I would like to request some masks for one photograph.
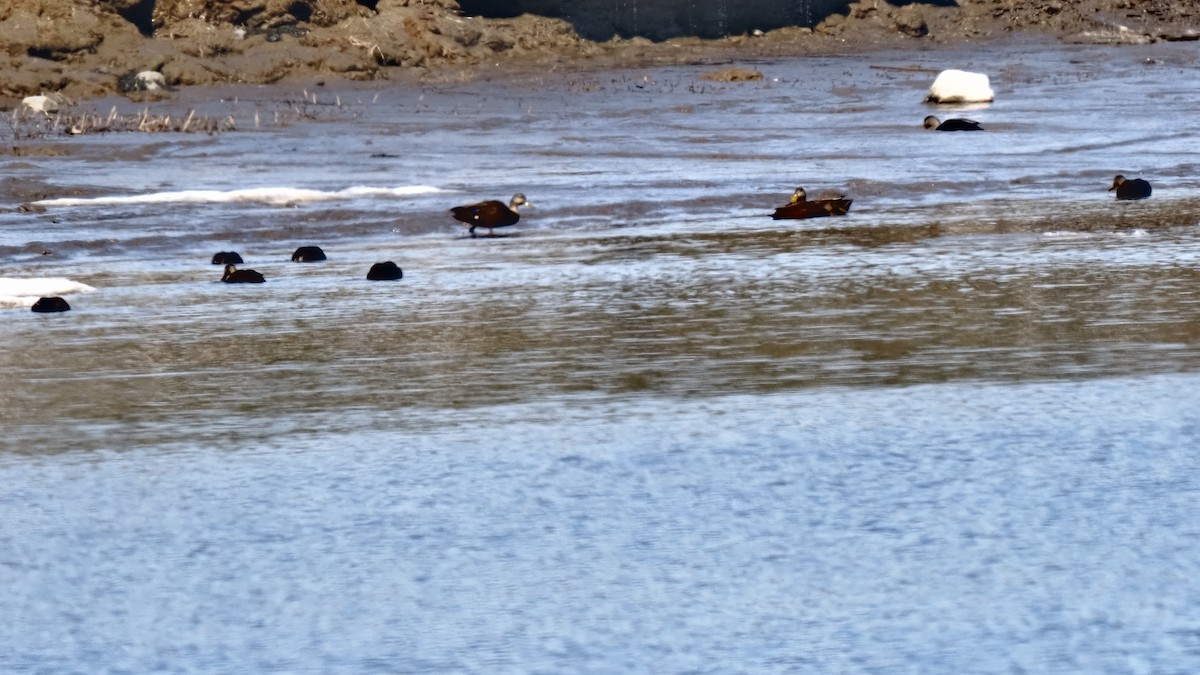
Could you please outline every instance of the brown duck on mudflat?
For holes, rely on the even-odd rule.
[[[476,227],[483,227],[488,229],[489,236],[494,236],[493,228],[511,226],[519,221],[520,216],[516,209],[520,206],[533,206],[523,194],[515,194],[507,206],[498,200],[489,200],[474,204],[455,207],[451,209],[454,218],[459,221],[470,226],[469,231],[474,238]]]
[[[848,211],[853,200],[840,195],[832,198],[825,198],[808,201],[806,192],[803,187],[797,187],[789,204],[776,208],[772,215],[772,219],[798,219],[839,215],[845,215]]]
[[[1121,175],[1117,175],[1114,179],[1112,186],[1107,190],[1111,191],[1116,190],[1116,198],[1119,200],[1135,200],[1144,199],[1150,197],[1152,192],[1152,188],[1148,181],[1138,178],[1132,179],[1128,179]]]
[[[261,273],[251,269],[237,270],[234,264],[226,264],[221,282],[229,283],[264,283],[265,279]]]

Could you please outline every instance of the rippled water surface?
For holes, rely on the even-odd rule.
[[[0,670],[24,672],[171,671],[620,672],[1191,672],[1200,661],[1200,587],[1190,569],[1200,550],[1192,509],[1200,482],[1193,453],[1200,438],[1200,194],[1196,190],[1197,47],[1180,44],[1121,49],[1038,45],[1003,50],[904,52],[757,63],[763,82],[724,84],[701,79],[705,66],[406,88],[387,84],[184,92],[150,110],[234,117],[236,132],[15,137],[0,169],[9,209],[0,214],[0,277],[68,277],[99,289],[69,296],[72,312],[38,316],[14,301],[0,312],[0,581],[11,591],[0,626]],[[923,93],[943,66],[989,72],[998,101],[977,109],[931,111],[981,121],[985,134],[925,132]],[[470,238],[447,214],[450,206],[519,192],[535,204],[505,236]],[[847,217],[786,222],[766,217],[798,185],[855,198]],[[234,248],[269,280],[263,285],[222,285],[211,254]],[[1116,172],[1152,180],[1153,198],[1118,204],[1106,190]],[[367,267],[390,258],[405,270],[401,282],[366,282]],[[290,263],[295,246],[323,246],[327,262]]]

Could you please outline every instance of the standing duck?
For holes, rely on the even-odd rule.
[[[1135,200],[1144,199],[1150,197],[1152,192],[1152,188],[1148,181],[1139,178],[1127,179],[1122,175],[1116,175],[1109,191],[1116,190],[1116,200]]]
[[[264,283],[265,279],[261,273],[251,269],[237,270],[234,264],[226,264],[221,281],[227,283]]]
[[[937,117],[931,115],[924,118],[924,128],[939,131],[980,131],[984,130],[977,121],[961,118],[951,118],[941,122]]]
[[[848,211],[853,200],[840,195],[830,198],[825,198],[808,201],[806,192],[803,187],[797,187],[788,204],[775,209],[772,215],[772,219],[799,219],[840,215],[845,215]]]
[[[490,200],[468,205],[455,207],[450,209],[455,219],[468,225],[470,234],[474,238],[476,227],[487,227],[490,236],[494,235],[493,228],[510,226],[518,222],[520,217],[517,208],[522,205],[530,207],[534,206],[523,195],[518,193],[512,198],[507,206],[496,200]]]

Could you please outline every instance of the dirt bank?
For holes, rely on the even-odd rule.
[[[14,105],[21,96],[57,92],[73,100],[121,92],[137,97],[162,95],[137,91],[143,87],[131,74],[157,70],[171,87],[223,83],[271,83],[293,75],[319,75],[352,79],[473,77],[481,67],[522,70],[561,67],[608,67],[654,63],[719,61],[723,59],[998,39],[1016,33],[1049,33],[1069,41],[1123,44],[1200,38],[1200,9],[1170,0],[960,0],[958,8],[918,4],[896,7],[883,0],[853,2],[846,16],[835,15],[813,28],[785,28],[754,36],[738,36],[717,40],[678,39],[656,44],[642,39],[594,42],[581,39],[566,21],[530,16],[501,20],[462,16],[456,0],[0,0],[0,105]]]

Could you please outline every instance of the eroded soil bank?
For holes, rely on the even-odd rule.
[[[745,58],[995,40],[1017,33],[1048,33],[1073,42],[1125,44],[1200,38],[1200,11],[1190,4],[1158,0],[961,0],[956,8],[913,3],[899,8],[883,0],[861,0],[812,28],[783,28],[765,33],[712,40],[685,38],[656,43],[641,38],[586,41],[564,20],[527,15],[510,20],[463,16],[456,0],[83,0],[0,0],[0,104],[12,106],[22,96],[56,92],[72,100],[120,92],[137,97],[164,95],[142,93],[129,74],[148,70],[160,72],[170,87],[224,83],[272,83],[295,75],[352,79],[458,79],[496,72],[703,62]]]

